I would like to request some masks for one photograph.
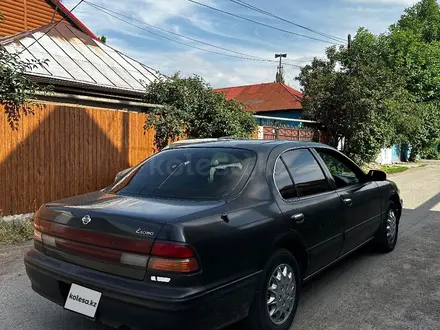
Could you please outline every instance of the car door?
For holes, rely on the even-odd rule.
[[[344,240],[342,254],[346,254],[374,236],[380,225],[381,215],[381,197],[380,192],[375,182],[367,181],[365,175],[359,167],[342,154],[334,150],[326,148],[315,148],[316,153],[325,165],[325,168],[332,179],[344,208],[342,214],[344,230]]]
[[[342,221],[339,216],[341,205],[339,195],[332,190],[328,179],[325,175],[319,163],[309,149],[295,149],[283,153],[277,160],[275,164],[274,176],[275,184],[279,193],[276,198],[284,218],[291,230],[299,233],[303,240],[309,255],[309,265],[307,275],[312,274],[337,259],[340,255],[343,241],[342,234]]]

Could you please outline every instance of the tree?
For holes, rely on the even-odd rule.
[[[440,118],[439,114],[440,110],[440,103],[433,101],[431,102],[427,102],[409,103],[406,109],[400,112],[398,117],[395,118],[396,129],[400,142],[407,143],[411,146],[409,161],[415,161],[417,155],[428,149],[432,148],[438,143],[440,136]]]
[[[29,106],[30,100],[34,98],[36,93],[39,89],[38,85],[31,81],[25,76],[25,72],[36,68],[46,63],[46,61],[30,60],[22,61],[18,53],[11,54],[0,45],[0,102],[4,107],[8,122],[12,129],[18,129],[19,121],[22,115],[34,114],[32,110]],[[2,15],[0,15],[0,22],[1,24]]]
[[[438,119],[440,116],[440,6],[435,0],[422,0],[406,10],[398,22],[390,27],[388,35],[390,40],[390,66],[405,79],[405,88],[412,96],[412,103],[408,104],[397,119],[397,131],[402,141],[411,144],[411,151],[410,160],[415,160],[417,154],[432,147],[440,137],[440,127]]]
[[[409,143],[411,147],[411,160],[415,159],[416,155],[437,141],[440,136],[439,114],[440,92],[440,5],[434,0],[423,0],[406,10],[398,22],[390,27],[386,33],[376,36],[361,28],[353,40],[350,47],[327,48],[327,60],[314,60],[311,65],[304,67],[298,77],[305,95],[303,103],[304,113],[308,118],[317,120],[329,129],[332,144],[335,145],[338,138],[342,137],[346,138],[346,153],[358,161],[369,161],[374,159],[380,148],[388,146],[393,143]]]
[[[99,38],[102,43],[106,44],[107,39],[106,36],[103,35]]]
[[[157,81],[148,86],[145,95],[145,102],[163,105],[166,107],[146,110],[150,114],[144,126],[145,129],[156,128],[155,143],[160,150],[167,145],[169,141],[184,136],[188,138],[201,138],[229,136],[240,137],[250,137],[256,128],[256,123],[251,113],[244,110],[243,106],[234,100],[226,100],[224,95],[214,92],[210,86],[200,77],[197,76],[182,78],[177,74],[170,79]]]
[[[390,26],[390,31],[409,31],[419,36],[424,42],[429,43],[437,41],[440,41],[440,4],[435,0],[422,0],[406,9],[404,14],[396,24]]]
[[[330,144],[336,146],[339,138],[345,138],[345,153],[359,162],[374,160],[381,147],[391,144],[395,131],[390,119],[399,110],[400,100],[405,98],[406,94],[403,88],[403,81],[387,65],[387,54],[388,42],[385,36],[375,36],[365,29],[361,28],[353,39],[350,48],[344,47],[327,47],[325,60],[315,58],[311,64],[304,67],[297,78],[301,84],[304,95],[303,102],[303,116],[309,119],[316,120],[329,130]]]
[[[398,22],[390,27],[389,32],[389,36],[391,43],[390,51],[392,56],[390,56],[391,61],[390,65],[406,79],[406,89],[414,95],[416,101],[421,102],[425,101],[440,100],[440,19],[440,6],[436,0],[422,0],[406,10]]]

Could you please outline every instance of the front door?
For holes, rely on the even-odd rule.
[[[380,225],[381,217],[381,198],[380,193],[375,182],[369,182],[365,180],[365,176],[361,170],[344,156],[338,152],[328,149],[316,149],[316,150],[329,172],[334,181],[336,187],[336,191],[340,197],[341,203],[345,206],[342,214],[344,229],[344,241],[342,254],[349,252],[358,246],[374,236]]]
[[[340,256],[343,240],[342,234],[343,226],[342,219],[339,215],[342,207],[339,195],[331,189],[328,178],[309,149],[296,149],[284,153],[279,157],[275,166],[274,178],[279,194],[276,198],[285,220],[291,229],[299,233],[304,240],[309,256],[309,265],[307,275],[312,274],[335,260]]]

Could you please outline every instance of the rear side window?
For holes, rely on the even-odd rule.
[[[274,176],[276,186],[281,196],[285,199],[290,199],[298,197],[297,191],[289,173],[280,157],[276,164]]]
[[[226,196],[239,185],[247,181],[252,171],[256,161],[256,154],[248,150],[229,148],[195,148],[180,148],[163,151],[153,156],[131,174],[124,177],[110,188],[110,192],[124,195],[154,197],[190,199],[217,199]]]
[[[297,149],[299,150],[288,151],[281,156],[287,168],[291,175],[297,191],[300,197],[313,195],[329,191],[330,187],[328,181],[323,172],[320,166],[310,151],[306,149]]]

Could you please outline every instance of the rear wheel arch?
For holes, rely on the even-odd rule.
[[[395,207],[397,208],[398,218],[397,220],[399,221],[402,213],[402,205],[399,197],[397,193],[393,192],[395,193],[392,193],[389,199],[389,201],[393,202]],[[388,207],[388,204],[387,205]]]
[[[300,237],[297,237],[298,234],[292,233],[291,235],[287,235],[283,237],[276,241],[273,248],[273,252],[280,249],[285,249],[289,251],[293,255],[297,261],[300,268],[301,275],[301,279],[305,278],[305,277],[309,263],[309,255],[304,245],[301,241]]]
[[[399,212],[399,207],[400,203],[397,204],[391,197],[387,203],[386,210],[387,210],[384,214],[384,219],[382,219],[381,225],[377,233],[375,234],[373,242],[380,252],[388,253],[394,250],[397,242],[399,229]],[[394,214],[394,217],[390,218],[391,210]]]

